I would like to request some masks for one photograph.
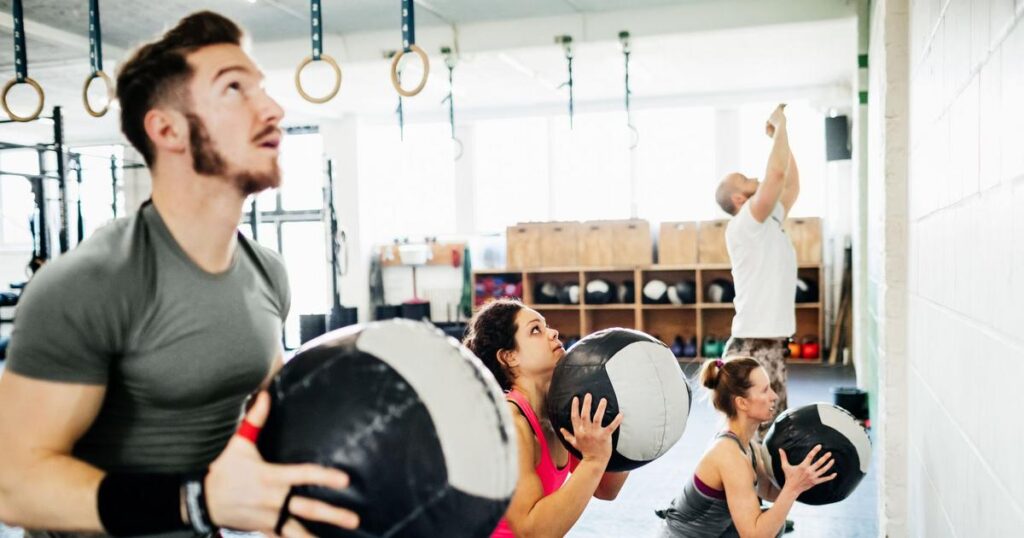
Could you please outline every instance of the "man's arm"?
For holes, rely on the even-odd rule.
[[[799,195],[800,190],[799,173],[792,151],[790,151],[790,157],[785,182],[784,190],[781,199],[784,209],[785,215],[788,215],[792,207],[795,203]]]
[[[779,105],[772,114],[768,121],[769,130],[772,135],[773,143],[763,180],[757,191],[750,200],[752,215],[757,222],[762,223],[769,217],[780,199],[786,184],[786,178],[791,158],[786,122],[783,110],[784,105]]]
[[[97,489],[104,475],[102,471],[71,456],[73,445],[92,423],[99,412],[105,393],[105,386],[42,381],[20,375],[7,369],[0,378],[0,459],[0,520],[10,525],[51,530],[102,531],[97,506]]]

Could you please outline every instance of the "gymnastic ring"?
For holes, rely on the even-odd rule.
[[[423,75],[418,85],[413,89],[408,91],[403,89],[398,77],[398,66],[401,59],[404,55],[406,51],[400,51],[393,57],[391,67],[391,78],[393,86],[400,95],[407,97],[411,97],[416,95],[422,91],[427,81],[430,68],[429,60],[426,53],[417,44],[409,44],[409,50],[416,53],[419,57],[423,65]]]
[[[31,115],[23,117],[17,115],[10,110],[7,101],[9,92],[15,85],[20,83],[16,78],[9,80],[5,85],[0,96],[0,105],[12,120],[20,122],[25,122],[32,121],[38,118],[42,111],[44,105],[45,97],[44,91],[38,83],[32,78],[26,77],[23,82],[28,84],[34,88],[39,97],[39,101],[35,110]]]
[[[107,74],[102,71],[96,71],[90,75],[86,80],[83,87],[82,96],[84,107],[88,114],[98,118],[104,116],[109,109],[110,105],[113,101],[114,97],[113,83]],[[98,110],[92,108],[88,97],[88,90],[92,81],[97,78],[101,79],[105,85],[108,99],[106,104],[102,108]]]
[[[319,60],[314,60],[312,56],[307,56],[298,66],[295,73],[295,84],[298,91],[303,98],[310,102],[319,104],[326,103],[336,96],[340,88],[342,81],[342,72],[336,61],[329,54],[321,54]],[[335,75],[335,79],[333,87],[327,95],[323,97],[315,97],[308,94],[303,88],[301,82],[300,75],[305,66],[315,61],[324,61],[331,67]]]

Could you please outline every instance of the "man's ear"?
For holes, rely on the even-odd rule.
[[[740,192],[733,192],[730,197],[735,209],[737,213],[742,206],[748,199],[746,195]]]
[[[188,150],[190,133],[187,120],[182,113],[172,109],[162,108],[151,108],[144,117],[144,129],[155,149],[170,153],[183,153]]]

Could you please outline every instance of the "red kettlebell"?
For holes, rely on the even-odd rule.
[[[790,341],[788,344],[789,353],[789,357],[795,359],[801,357],[801,346],[798,342],[794,341]]]
[[[804,339],[804,341],[802,348],[802,358],[807,359],[817,359],[820,355],[820,345],[814,338],[810,337]]]

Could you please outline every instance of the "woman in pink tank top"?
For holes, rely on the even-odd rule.
[[[582,460],[575,460],[559,441],[546,414],[545,401],[555,365],[566,354],[556,330],[548,326],[543,316],[514,299],[501,299],[485,305],[475,314],[464,342],[485,364],[505,391],[517,431],[521,476],[506,515],[492,534],[492,538],[510,538],[519,535],[533,535],[543,528],[545,535],[561,536],[567,533],[580,517],[592,497],[610,501],[616,497],[629,473],[604,472],[612,452],[611,438],[622,419],[621,413],[605,427],[601,426],[607,402],[593,402],[589,394],[580,401],[573,401],[573,435],[563,429],[563,436],[583,455]]]

